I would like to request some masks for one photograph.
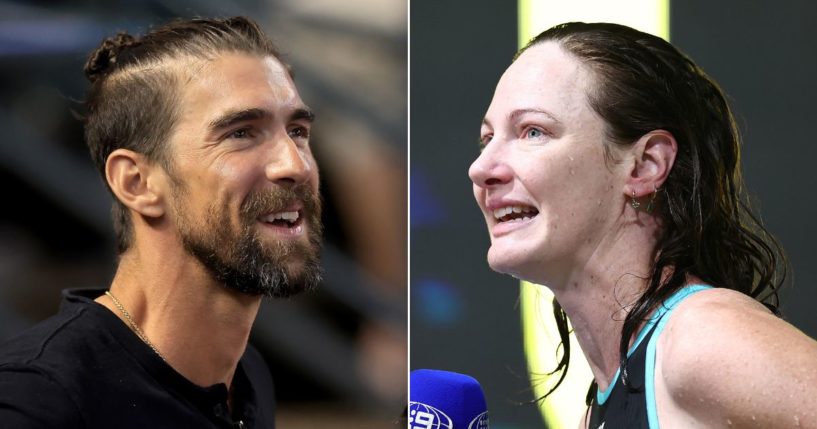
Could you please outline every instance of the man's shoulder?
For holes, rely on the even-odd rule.
[[[31,364],[40,361],[44,361],[54,357],[55,352],[59,352],[67,348],[72,348],[77,345],[72,341],[79,333],[83,320],[83,316],[87,309],[83,308],[72,308],[61,311],[57,314],[34,325],[22,332],[4,341],[0,346],[0,368],[9,365]]]
[[[77,330],[81,322],[83,311],[79,308],[71,311],[63,311],[33,326],[19,334],[3,342],[0,346],[0,420],[6,423],[13,422],[12,427],[28,428],[53,427],[82,427],[82,421],[76,404],[72,399],[72,395],[65,387],[65,382],[59,379],[72,376],[64,370],[81,366],[72,350],[81,346],[71,340],[76,338],[72,331]]]
[[[11,427],[23,429],[46,428],[78,428],[85,427],[82,416],[70,393],[46,371],[34,365],[11,364],[0,367],[0,419],[6,427]]]
[[[0,377],[7,379],[23,380],[27,377],[42,378],[63,386],[75,386],[74,381],[83,379],[88,372],[100,366],[100,362],[112,359],[113,350],[108,344],[114,340],[108,329],[103,307],[95,308],[94,303],[86,299],[71,302],[67,299],[57,314],[42,321],[0,344]]]

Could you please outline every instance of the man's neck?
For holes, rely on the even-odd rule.
[[[230,387],[238,362],[245,350],[251,328],[262,298],[232,291],[216,283],[203,266],[185,252],[163,255],[133,250],[123,256],[110,290],[130,315],[132,320],[171,367],[195,384],[203,387],[223,383]],[[103,295],[96,300],[111,310],[130,327],[130,323],[109,297]]]

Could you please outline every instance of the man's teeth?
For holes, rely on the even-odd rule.
[[[297,220],[299,216],[298,211],[287,211],[285,212],[277,212],[269,215],[264,218],[265,222],[271,223],[277,220],[283,220],[289,223],[293,223]]]
[[[495,219],[500,220],[506,216],[513,213],[521,213],[530,214],[530,216],[522,216],[521,219],[526,219],[532,217],[535,213],[535,209],[530,207],[522,206],[508,206],[496,209],[493,212]]]

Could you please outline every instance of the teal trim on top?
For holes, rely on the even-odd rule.
[[[663,316],[659,322],[647,346],[645,362],[645,393],[647,409],[648,424],[651,429],[659,429],[659,425],[655,397],[655,360],[657,341],[673,310],[679,303],[689,296],[702,290],[710,289],[713,287],[706,285],[691,285],[680,290],[670,297],[659,310]]]
[[[672,295],[659,307],[645,324],[639,332],[633,344],[628,350],[627,356],[629,357],[640,344],[650,330],[663,315],[671,312],[675,305],[690,295],[701,290],[712,288],[711,286],[703,285],[689,285],[677,291]],[[650,392],[653,387],[652,382],[652,375],[654,372],[654,341],[663,326],[666,322],[665,318],[662,322],[653,335],[649,344],[648,344],[645,379],[647,387],[647,399],[648,419],[650,422],[650,427],[654,427],[649,415],[655,414],[655,409],[654,392],[651,397]],[[609,397],[620,375],[620,368],[618,368],[606,390],[597,389],[596,399],[598,404],[603,405]],[[653,348],[653,356],[651,359],[649,348],[652,344]],[[655,426],[657,429],[657,416],[656,414]]]

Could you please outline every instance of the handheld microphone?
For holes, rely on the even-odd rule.
[[[478,382],[472,377],[452,372],[437,370],[421,369],[410,372],[410,393],[408,413],[409,429],[488,429],[489,425],[486,401],[482,390]]]

